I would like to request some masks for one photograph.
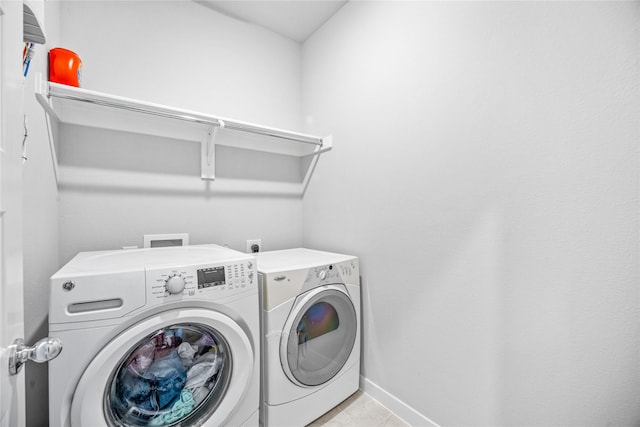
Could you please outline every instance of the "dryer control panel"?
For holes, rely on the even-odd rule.
[[[192,298],[214,300],[245,292],[257,288],[257,275],[254,261],[244,260],[238,262],[216,265],[189,266],[170,269],[147,271],[147,302],[152,304]]]
[[[359,284],[358,269],[358,264],[356,259],[348,261],[314,267],[309,269],[303,288],[305,291],[318,286],[335,283],[352,284]]]

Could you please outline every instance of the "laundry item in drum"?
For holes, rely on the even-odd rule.
[[[108,415],[116,425],[139,426],[169,426],[186,420],[202,411],[210,411],[218,404],[228,385],[232,368],[228,352],[228,346],[220,334],[212,328],[201,325],[177,324],[159,330],[146,337],[125,356],[114,372],[108,392],[107,401]]]

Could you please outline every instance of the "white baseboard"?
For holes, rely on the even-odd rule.
[[[440,427],[438,424],[423,415],[408,405],[386,391],[373,382],[362,376],[360,376],[360,387],[363,391],[376,400],[411,426]]]

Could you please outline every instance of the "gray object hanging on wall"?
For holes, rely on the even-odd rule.
[[[44,44],[46,40],[44,33],[41,27],[35,14],[32,10],[27,4],[23,3],[23,38],[24,42],[31,42],[39,44]]]

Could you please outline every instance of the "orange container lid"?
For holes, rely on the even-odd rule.
[[[82,71],[82,62],[79,56],[74,52],[70,50],[62,48],[54,48],[49,51],[49,81],[62,84],[78,87],[80,87]]]

